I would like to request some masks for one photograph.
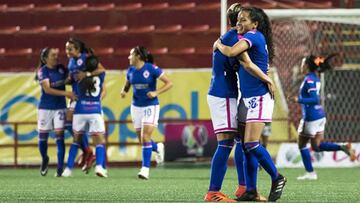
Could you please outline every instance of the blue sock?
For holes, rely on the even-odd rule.
[[[99,144],[97,145],[96,146],[96,165],[100,165],[102,166],[104,161],[105,155],[105,149],[103,144]]]
[[[105,169],[108,167],[106,166],[107,164],[107,155],[105,154],[107,154],[105,146],[104,147],[104,159],[102,163],[102,167]]]
[[[257,188],[257,178],[258,166],[258,162],[256,158],[252,153],[245,151],[245,165],[244,170],[246,186],[246,191],[256,190]]]
[[[142,166],[145,167],[150,168],[151,161],[152,147],[152,143],[150,142],[144,142],[142,148]]]
[[[42,159],[48,158],[47,157],[48,141],[48,139],[49,133],[39,133],[39,139],[38,146],[40,153],[42,157]]]
[[[309,148],[305,147],[301,149],[300,149],[302,160],[306,171],[308,172],[312,172],[314,171],[312,165],[310,153]]]
[[[236,146],[234,154],[234,158],[237,172],[238,176],[238,185],[246,186],[244,170],[245,162],[244,152],[243,150],[241,141],[236,139],[235,142],[236,142]]]
[[[158,150],[157,143],[152,140],[151,139],[152,149],[153,152],[158,152]]]
[[[337,144],[328,142],[321,142],[319,146],[320,151],[337,151],[341,150],[341,146]]]
[[[67,163],[67,167],[70,169],[73,169],[74,167],[75,161],[75,157],[76,157],[79,145],[78,143],[72,143],[70,147],[68,159]]]
[[[259,141],[254,141],[256,142],[249,142],[245,143],[245,146],[247,150],[253,154],[264,169],[271,177],[272,181],[275,181],[278,176],[278,172],[271,158],[271,157],[267,151],[263,146],[259,144]]]
[[[209,191],[220,191],[222,184],[227,168],[227,162],[234,143],[234,139],[229,139],[227,140],[223,140],[218,142],[218,146],[216,151],[212,159],[211,168],[210,182]]]
[[[84,133],[82,137],[81,147],[84,152],[89,146],[89,142],[87,133]]]
[[[56,139],[57,151],[57,160],[58,158],[57,167],[59,169],[63,169],[64,163],[65,149],[64,138],[62,135],[61,137],[57,137]]]

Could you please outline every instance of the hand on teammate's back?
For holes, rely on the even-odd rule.
[[[125,91],[121,91],[120,96],[121,94],[121,98],[125,98],[126,94],[126,92]]]

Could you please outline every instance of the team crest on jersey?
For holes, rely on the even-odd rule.
[[[252,108],[256,108],[258,104],[257,105],[256,98],[252,98],[249,102],[249,106]]]
[[[143,74],[144,78],[148,78],[150,74],[148,70],[145,70]]]
[[[77,61],[77,65],[80,66],[83,64],[83,61],[80,57]]]

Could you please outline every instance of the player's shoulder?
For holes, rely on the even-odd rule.
[[[159,70],[160,69],[159,66],[158,66],[155,64],[146,62],[145,65],[146,68],[152,70]]]

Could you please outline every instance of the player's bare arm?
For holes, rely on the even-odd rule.
[[[170,80],[166,74],[162,74],[159,78],[164,84],[163,86],[155,91],[151,91],[147,93],[147,95],[149,98],[153,98],[170,89],[173,85],[173,84]]]

